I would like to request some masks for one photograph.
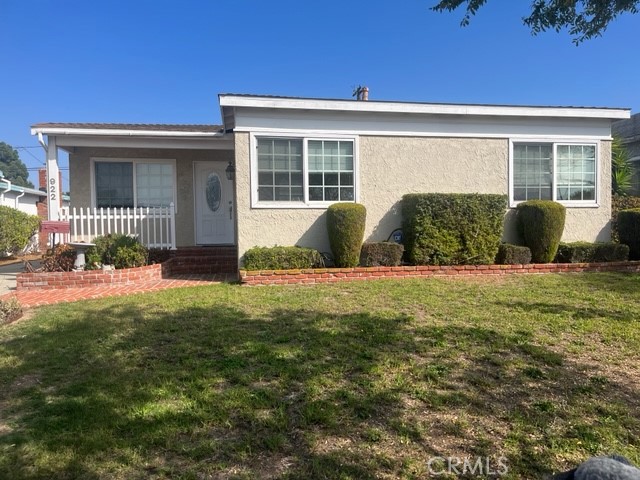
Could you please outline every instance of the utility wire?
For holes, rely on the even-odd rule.
[[[43,165],[46,165],[44,161],[43,161],[37,157],[32,153],[30,151],[23,147],[14,147],[17,149],[21,149],[23,150],[32,157],[36,160]]]

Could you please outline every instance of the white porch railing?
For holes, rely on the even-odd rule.
[[[69,222],[71,233],[62,240],[68,242],[90,242],[97,236],[115,233],[136,236],[147,248],[176,249],[175,211],[173,202],[169,207],[110,208],[74,208],[65,207],[60,209],[60,220]]]

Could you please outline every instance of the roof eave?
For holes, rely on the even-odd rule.
[[[18,185],[12,184],[10,192],[22,193],[44,197],[46,197],[46,193],[42,191],[34,189],[27,187],[23,187]],[[0,188],[5,190],[8,184],[3,180],[0,180]]]
[[[394,113],[436,115],[454,115],[487,116],[589,118],[609,119],[613,120],[630,118],[630,109],[624,108],[570,107],[536,106],[480,105],[450,104],[439,104],[338,100],[290,98],[274,98],[254,96],[245,96],[229,94],[221,94],[219,98],[221,108],[257,108],[303,110],[316,110],[373,113]]]
[[[52,127],[36,127],[31,127],[31,134],[35,135],[39,134],[55,136],[69,135],[88,136],[130,137],[154,137],[177,138],[219,138],[224,137],[224,132],[189,132],[169,130],[140,130],[118,129],[103,129]]]

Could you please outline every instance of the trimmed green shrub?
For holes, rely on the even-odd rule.
[[[40,218],[34,215],[30,215],[16,209],[5,206],[0,206],[0,257],[7,255],[12,255],[20,252],[27,246],[32,236],[38,231],[40,224]]]
[[[283,270],[312,268],[323,267],[323,262],[322,257],[319,251],[313,249],[294,246],[276,246],[272,247],[254,247],[246,251],[244,255],[244,268],[247,270]]]
[[[629,246],[629,258],[632,260],[640,260],[640,208],[635,208],[633,209],[623,210],[618,213],[617,219],[618,231],[620,242]]]
[[[472,264],[490,264],[494,262],[502,237],[504,218],[507,206],[507,196],[491,194],[448,194],[430,193],[428,194],[408,194],[403,196],[402,203],[403,228],[406,256],[409,262],[418,265],[432,264],[439,265]]]
[[[48,272],[68,272],[73,270],[74,264],[76,257],[76,252],[74,248],[68,245],[64,244],[62,245],[57,245],[55,249],[49,249],[43,257],[42,266],[43,271]]]
[[[499,247],[496,257],[496,264],[508,265],[525,264],[529,264],[531,261],[531,251],[528,247],[502,243]]]
[[[103,265],[113,265],[117,269],[140,267],[148,264],[148,251],[136,238],[121,234],[110,234],[96,237],[93,242],[96,245],[86,250],[86,269],[92,269],[99,268]]]
[[[15,297],[13,297],[6,300],[0,300],[0,325],[2,324],[11,322],[21,317],[23,312],[21,305]]]
[[[582,263],[591,262],[595,252],[595,244],[587,242],[573,242],[571,243],[560,243],[554,262],[557,263]]]
[[[570,243],[561,243],[558,248],[558,252],[554,261],[557,263],[578,263],[601,262],[626,261],[629,255],[629,247],[626,245],[612,242],[602,243],[576,242]]]
[[[531,200],[518,204],[517,209],[517,220],[518,230],[526,246],[531,249],[533,263],[548,263],[554,260],[561,239],[565,224],[566,208],[562,205],[556,202],[545,200]]]
[[[612,211],[611,234],[612,241],[619,241],[617,218],[620,211],[629,209],[640,208],[640,197],[630,196],[626,196],[614,194],[612,197]]]
[[[401,244],[389,242],[373,242],[369,243],[363,243],[360,256],[360,265],[365,267],[382,266],[398,266],[401,262],[404,250],[404,246]]]
[[[327,210],[327,226],[330,245],[333,254],[335,267],[354,267],[358,266],[364,234],[366,218],[366,210],[364,206],[360,204],[350,203],[337,203],[330,206]]]
[[[630,250],[628,245],[614,242],[598,243],[594,260],[596,262],[610,262],[627,261],[629,258],[629,254]]]

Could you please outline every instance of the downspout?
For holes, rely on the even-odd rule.
[[[24,189],[23,189],[20,194],[16,196],[15,201],[15,209],[18,210],[19,208],[19,199],[25,195],[25,193]]]
[[[37,133],[38,140],[40,144],[45,151],[46,152],[48,148],[48,147],[44,140],[43,136],[44,135],[40,132]]]

